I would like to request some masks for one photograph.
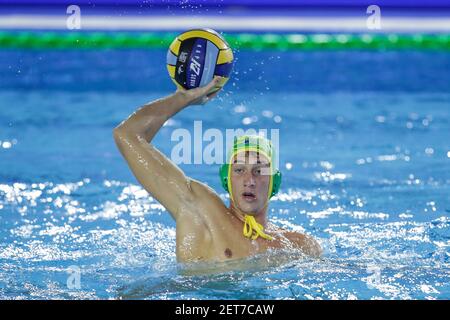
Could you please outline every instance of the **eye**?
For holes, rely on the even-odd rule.
[[[241,168],[236,168],[235,167],[234,172],[239,174],[243,172],[243,169]]]
[[[255,169],[254,172],[256,175],[260,175],[261,173],[261,169],[259,168],[257,169]]]

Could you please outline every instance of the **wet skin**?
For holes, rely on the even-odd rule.
[[[118,148],[138,181],[148,192],[166,208],[176,222],[176,253],[178,262],[207,261],[220,261],[243,258],[272,249],[281,248],[296,248],[311,256],[319,256],[321,252],[320,246],[313,238],[306,235],[279,228],[267,222],[269,175],[263,174],[269,160],[254,152],[248,152],[243,156],[234,156],[231,173],[232,196],[233,200],[228,208],[216,192],[204,183],[188,177],[168,158],[163,154],[150,142],[165,122],[181,110],[194,103],[208,99],[208,94],[218,83],[213,81],[205,87],[184,91],[178,91],[173,95],[155,101],[140,108],[114,129],[114,138]],[[275,238],[271,241],[259,237],[254,241],[243,236],[243,223],[245,214],[253,215],[257,222],[263,225],[267,234]]]

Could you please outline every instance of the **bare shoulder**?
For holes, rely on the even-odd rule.
[[[216,204],[218,203],[224,205],[223,201],[222,200],[217,192],[205,183],[199,181],[194,179],[190,179],[190,183],[191,189],[193,192],[197,201],[200,203],[209,203]]]
[[[211,221],[217,221],[217,219],[223,219],[224,213],[228,211],[226,205],[220,196],[216,191],[206,184],[197,180],[189,178],[189,187],[191,191],[192,196],[190,208],[197,217],[201,218],[205,221],[213,222]]]
[[[311,236],[294,231],[282,230],[283,235],[297,248],[300,249],[307,254],[314,257],[320,257],[322,253],[322,250],[318,241]]]

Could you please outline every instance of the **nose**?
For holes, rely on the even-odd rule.
[[[253,175],[252,172],[246,172],[244,178],[244,187],[254,187],[255,185],[255,180]]]

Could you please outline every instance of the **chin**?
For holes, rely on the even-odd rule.
[[[239,205],[240,210],[247,214],[252,215],[252,216],[256,215],[259,210],[261,209],[260,206],[254,204],[250,204],[245,203],[241,204]]]

